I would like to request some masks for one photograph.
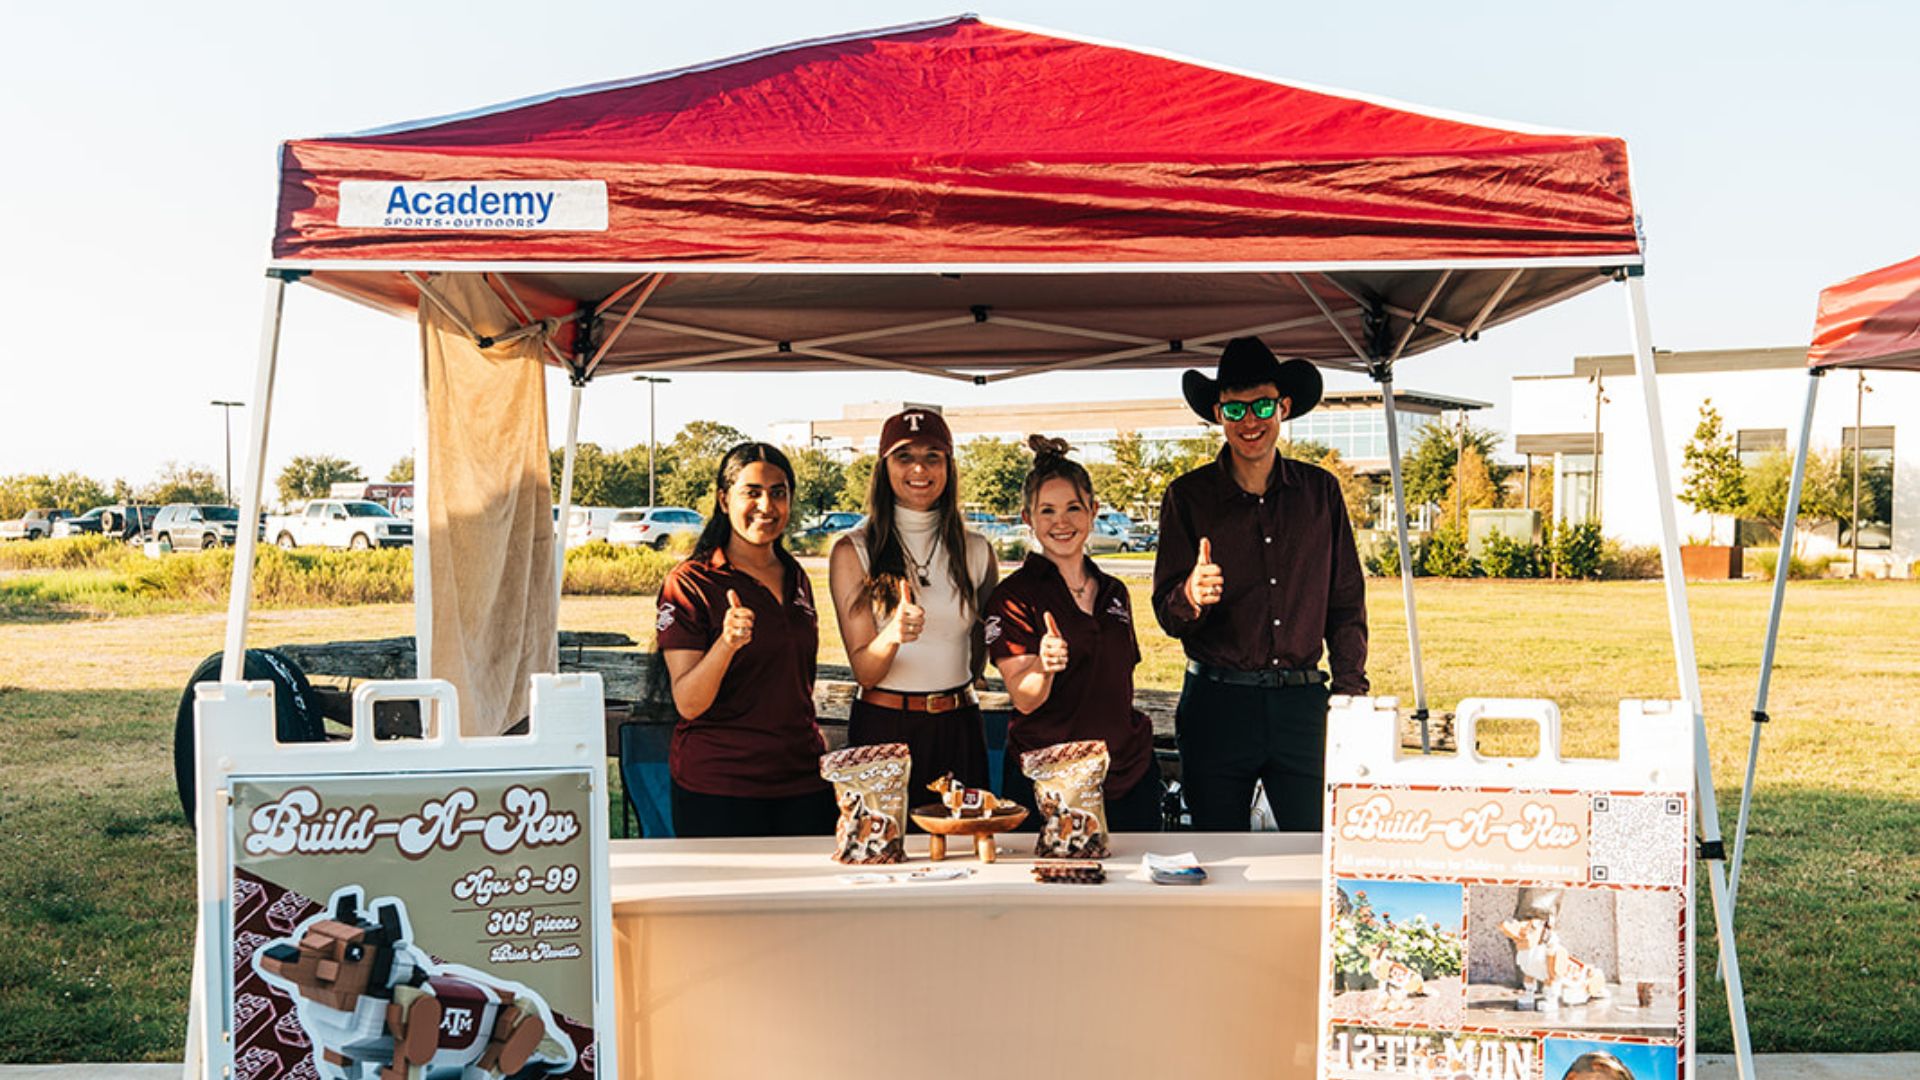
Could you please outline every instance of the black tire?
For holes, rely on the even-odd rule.
[[[672,538],[672,534],[660,536],[653,544],[654,549],[658,551],[665,552],[668,548]]]
[[[112,511],[106,511],[99,517],[101,535],[114,536],[121,532],[123,523],[119,513]]]
[[[277,537],[275,543],[280,548],[290,550],[296,547],[295,539],[291,533],[283,530]]]
[[[277,738],[283,742],[316,742],[325,740],[324,721],[317,699],[303,671],[284,655],[275,650],[251,649],[246,651],[243,678],[249,681],[268,681],[273,683]],[[216,652],[204,660],[192,673],[178,705],[174,738],[174,761],[177,791],[189,828],[196,827],[196,760],[194,718],[195,687],[202,682],[218,682],[224,653]]]
[[[171,553],[174,549],[171,533],[161,533],[157,539],[162,554]]]
[[[222,546],[219,536],[212,534],[207,534],[202,537],[202,550],[216,549]]]
[[[351,539],[349,546],[351,550],[362,551],[371,549],[373,545],[369,537],[365,534],[356,533]]]

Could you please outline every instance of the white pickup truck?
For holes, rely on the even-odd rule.
[[[280,547],[317,546],[361,550],[377,547],[411,546],[413,539],[411,522],[398,517],[378,503],[365,500],[337,499],[316,499],[308,502],[302,511],[289,515],[270,516],[267,520],[264,534]]]

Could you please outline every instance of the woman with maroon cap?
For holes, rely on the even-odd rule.
[[[997,580],[997,564],[987,539],[965,528],[958,507],[958,484],[950,430],[938,412],[914,407],[885,421],[867,503],[867,520],[837,541],[830,555],[830,583],[843,640],[860,692],[849,713],[850,745],[904,742],[911,752],[910,799],[929,798],[925,785],[949,772],[969,787],[990,787],[982,721],[972,684],[984,668],[985,650],[980,634],[980,613]]]
[[[692,554],[668,574],[658,602],[654,699],[670,696],[678,717],[669,752],[674,832],[685,837],[831,834],[837,812],[829,787],[818,775],[818,759],[825,749],[812,707],[819,625],[808,576],[782,545],[795,485],[793,469],[782,451],[764,443],[744,443],[730,449],[720,463],[713,510]],[[658,678],[663,669],[671,683],[664,693]]]
[[[1133,671],[1141,657],[1133,627],[1130,597],[1124,584],[1099,569],[1084,551],[1099,509],[1086,468],[1066,457],[1067,442],[1035,435],[1028,439],[1036,458],[1023,488],[1023,517],[1040,548],[998,586],[989,603],[983,635],[1016,709],[1008,730],[1002,795],[1028,806],[1033,804],[1031,783],[1017,766],[1021,753],[1064,742],[1096,739],[1105,741],[1111,759],[1103,790],[1108,827],[1115,832],[1161,831],[1163,785],[1154,759],[1151,722],[1133,706]]]

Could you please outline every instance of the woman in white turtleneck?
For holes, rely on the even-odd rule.
[[[830,555],[830,584],[844,645],[861,692],[850,713],[848,735],[850,745],[906,742],[912,755],[909,800],[931,800],[925,785],[948,772],[971,787],[990,787],[982,722],[972,683],[984,668],[985,650],[980,631],[982,610],[997,581],[997,564],[987,539],[964,528],[958,508],[958,485],[950,431],[938,412],[911,408],[886,420],[869,495],[867,521],[838,540]]]

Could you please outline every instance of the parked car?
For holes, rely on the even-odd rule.
[[[1157,522],[1142,521],[1133,523],[1127,532],[1127,541],[1129,546],[1122,550],[1150,552],[1157,550],[1158,531]]]
[[[201,550],[232,545],[236,540],[240,512],[234,507],[209,504],[174,503],[163,507],[152,520],[151,533],[163,551],[184,550]]]
[[[616,516],[623,512],[620,508],[575,506],[570,508],[564,546],[571,548],[590,542],[610,540],[609,529]]]
[[[860,525],[865,519],[865,515],[857,512],[838,511],[824,514],[807,523],[798,531],[797,536],[801,538],[827,537],[843,533]]]
[[[53,537],[61,537],[104,533],[126,539],[136,539],[147,532],[162,508],[158,505],[130,504],[113,504],[94,508],[79,516],[63,519],[55,523],[52,533]]]
[[[361,550],[376,547],[410,546],[413,542],[412,523],[395,515],[381,504],[365,500],[318,499],[309,501],[297,514],[269,516],[264,533],[279,547],[320,546]]]
[[[0,522],[0,540],[39,539],[50,537],[53,526],[58,522],[73,516],[71,512],[63,509],[33,509],[20,518]]]
[[[1091,554],[1102,554],[1132,550],[1128,536],[1132,521],[1127,515],[1118,511],[1103,510],[1096,517],[1086,545],[1087,552]]]
[[[649,546],[664,550],[676,535],[684,534],[698,536],[704,525],[704,519],[694,510],[678,507],[652,507],[648,508],[631,508],[617,512],[608,528],[606,539],[616,546]]]

